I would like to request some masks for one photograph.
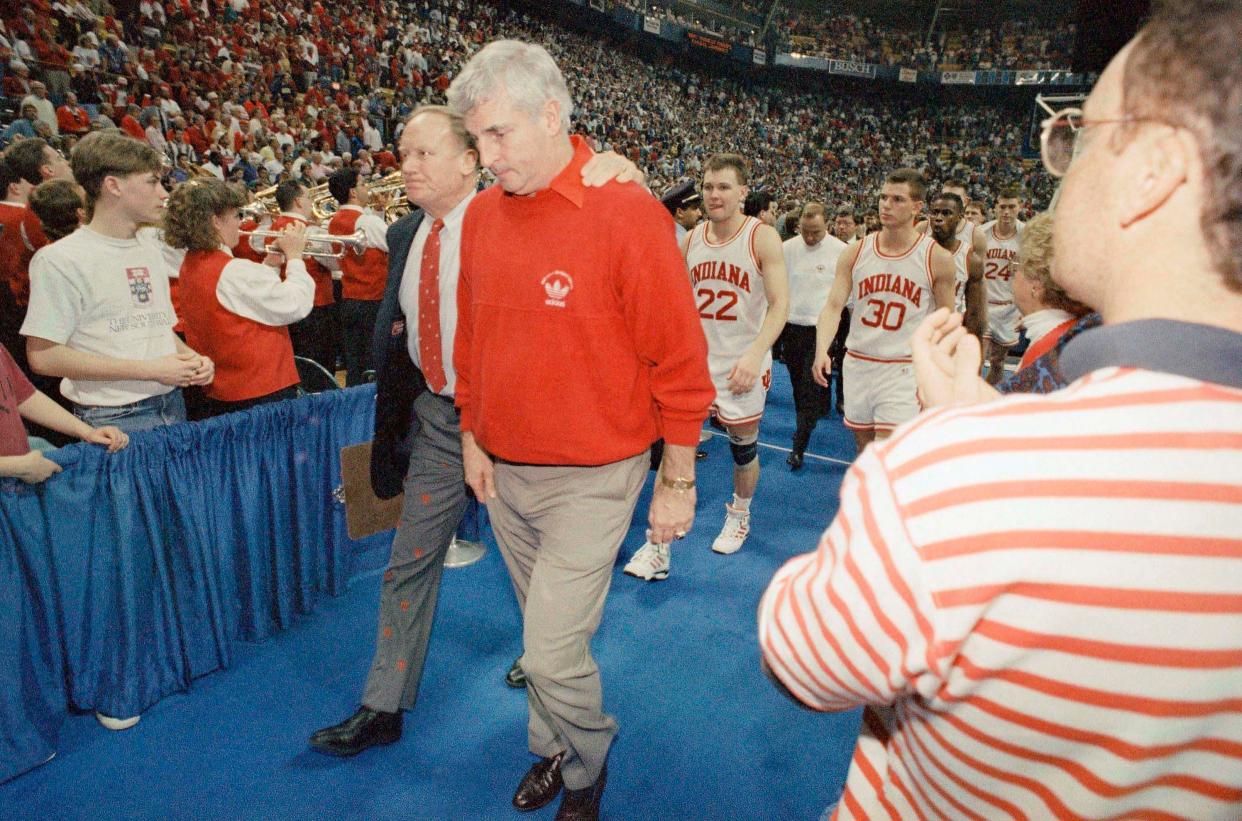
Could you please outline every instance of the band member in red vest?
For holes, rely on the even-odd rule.
[[[306,318],[289,328],[295,354],[313,360],[330,371],[334,371],[339,344],[339,328],[335,314],[331,271],[322,264],[312,259],[305,259],[305,267],[315,283],[314,308]],[[295,224],[303,226],[309,236],[327,234],[323,229],[312,224],[311,200],[304,185],[294,180],[286,180],[277,186],[274,196],[281,213],[272,220],[271,230],[280,232]]]
[[[210,416],[294,397],[299,380],[288,327],[311,313],[316,287],[301,256],[306,243],[305,226],[292,223],[274,243],[285,259],[285,276],[276,266],[280,258],[274,254],[268,258],[271,265],[235,258],[230,250],[238,244],[244,194],[224,182],[196,179],[177,188],[169,198],[165,222],[165,239],[171,246],[188,249],[180,273],[180,300],[187,343],[204,352],[216,363],[216,379],[206,388]]]
[[[371,339],[385,287],[388,261],[387,225],[382,217],[366,208],[370,198],[369,189],[357,170],[350,168],[335,172],[328,180],[328,189],[340,205],[327,227],[331,235],[349,235],[361,230],[365,236],[365,249],[361,255],[347,248],[340,262],[342,277],[342,301],[340,305],[344,355],[348,387],[366,382],[365,373],[371,370]]]

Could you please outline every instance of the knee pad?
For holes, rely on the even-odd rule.
[[[756,445],[758,436],[757,431],[748,435],[739,436],[729,433],[730,447],[735,464],[739,467],[746,467],[757,459],[758,450]]]

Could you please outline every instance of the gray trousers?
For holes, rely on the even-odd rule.
[[[416,398],[413,409],[422,425],[414,443],[409,469],[404,481],[404,503],[381,591],[376,649],[362,699],[363,706],[386,712],[411,709],[416,700],[430,637],[446,551],[466,511],[468,490],[464,483],[458,415],[451,401],[425,391]]]
[[[488,501],[489,517],[524,616],[522,665],[528,677],[529,750],[540,757],[551,757],[563,751],[562,772],[566,789],[582,789],[596,782],[618,728],[612,717],[604,713],[600,675],[589,644],[599,625],[618,550],[627,531],[650,464],[645,453],[600,467],[549,467],[496,463],[495,472],[497,498]]]

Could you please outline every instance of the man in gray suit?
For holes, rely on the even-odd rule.
[[[373,360],[377,376],[377,401],[371,467],[372,486],[380,498],[391,498],[404,491],[403,510],[382,584],[376,648],[359,709],[344,722],[315,731],[308,743],[319,752],[350,757],[372,746],[393,743],[402,735],[403,712],[415,704],[428,646],[446,551],[467,509],[467,488],[464,482],[458,412],[454,406],[455,375],[452,365],[461,224],[478,185],[478,153],[459,116],[440,106],[422,106],[411,114],[400,139],[402,170],[408,201],[418,209],[388,228],[389,274],[373,337]],[[610,152],[582,170],[585,184],[643,179],[632,163]]]

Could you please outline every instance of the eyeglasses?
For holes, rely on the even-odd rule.
[[[1075,108],[1066,108],[1053,114],[1041,123],[1041,159],[1047,171],[1053,176],[1059,178],[1065,175],[1078,149],[1078,138],[1088,128],[1099,125],[1148,122],[1160,123],[1175,128],[1179,126],[1154,118],[1134,117],[1130,116],[1111,119],[1086,119],[1081,109]]]

